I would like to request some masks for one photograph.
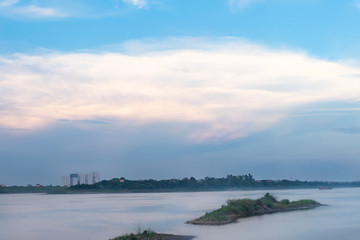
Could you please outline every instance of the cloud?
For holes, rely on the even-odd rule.
[[[353,2],[354,6],[358,8],[360,8],[360,1],[358,0],[357,0]]]
[[[342,128],[334,129],[334,131],[340,132],[348,134],[360,134],[360,128],[358,127],[344,127]]]
[[[37,17],[64,17],[64,14],[53,8],[45,7],[40,7],[33,5],[29,5],[31,6],[20,7],[16,9],[14,9],[14,12],[19,14],[28,16]]]
[[[235,8],[242,9],[252,4],[263,1],[264,0],[229,0],[228,2],[231,7]]]
[[[0,16],[12,18],[84,18],[88,19],[99,18],[106,18],[112,16],[122,16],[130,13],[128,5],[132,6],[137,9],[146,9],[149,4],[147,0],[123,0],[116,3],[109,1],[94,1],[91,3],[85,0],[68,0],[56,1],[40,0],[36,1],[26,0],[0,0]]]
[[[123,0],[124,3],[125,1],[125,3],[133,5],[138,8],[146,8],[147,6],[147,1],[145,0]]]
[[[42,7],[35,5],[26,5],[20,4],[19,0],[5,0],[0,2],[0,13],[1,15],[12,16],[19,16],[35,18],[50,17],[65,17],[66,15],[58,9],[51,7]]]
[[[15,5],[17,2],[18,4],[18,0],[3,0],[5,1],[0,1],[0,7],[7,7]]]
[[[165,45],[167,50],[149,50],[147,42],[137,43],[137,48],[144,50],[133,55],[128,53],[56,53],[41,55],[18,55],[0,58],[0,128],[37,129],[50,125],[61,119],[67,119],[73,121],[107,119],[130,122],[134,125],[162,122],[186,124],[194,126],[186,135],[194,141],[223,140],[241,138],[270,127],[291,114],[294,109],[314,103],[335,101],[350,102],[359,102],[360,82],[358,76],[360,69],[339,63],[313,58],[303,53],[273,49],[236,39],[221,40],[208,42],[201,39],[179,39],[187,48],[174,47],[170,49],[172,42],[159,42],[159,46]]]

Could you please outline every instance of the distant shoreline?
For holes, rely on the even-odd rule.
[[[19,187],[8,187],[5,189],[0,189],[0,194],[18,194],[35,193],[52,194],[56,195],[57,194],[112,194],[119,193],[117,194],[138,193],[175,193],[198,192],[214,192],[221,191],[219,192],[228,191],[251,191],[262,190],[266,191],[277,190],[292,190],[311,189],[315,189],[322,190],[317,187],[298,187],[278,188],[272,187],[274,188],[238,188],[216,189],[168,189],[146,190],[129,190],[109,191],[105,190],[101,191],[77,190],[68,190],[68,188],[63,188],[59,190],[49,190],[35,189],[37,190],[29,189],[16,189]],[[345,186],[343,187],[335,187],[331,189],[352,188],[359,188],[360,186]]]
[[[114,178],[110,180],[103,180],[91,185],[75,185],[70,187],[52,186],[43,186],[38,184],[37,186],[12,186],[8,187],[0,186],[0,193],[42,193],[57,194],[108,193],[139,193],[184,192],[194,192],[244,190],[264,190],[309,189],[323,189],[346,188],[355,188],[360,187],[360,181],[346,182],[312,181],[286,180],[255,180],[251,174],[246,175],[241,175],[237,176],[229,175],[227,177],[219,178],[207,177],[203,179],[188,178],[178,179],[155,180],[151,179],[145,180],[130,180],[123,178]]]
[[[34,193],[51,194],[55,195],[60,194],[119,194],[142,193],[175,193],[198,192],[213,192],[236,191],[251,191],[262,190],[266,191],[277,190],[291,190],[312,189],[316,189],[321,190],[316,187],[305,187],[271,188],[239,188],[217,189],[175,189],[147,190],[133,190],[111,191],[90,191],[84,190],[86,191],[76,190],[66,190],[68,189],[57,191],[58,190],[53,191],[53,190],[48,191],[36,190],[35,191],[29,190],[25,190],[11,189],[14,187],[7,187],[11,190],[5,189],[0,189],[0,194],[23,194],[30,193],[28,194]],[[357,186],[353,186],[349,187],[337,187],[332,189],[351,188],[360,188]]]

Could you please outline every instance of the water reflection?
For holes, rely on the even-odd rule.
[[[355,213],[360,211],[360,189],[352,189],[334,189],[330,191],[308,190],[279,190],[270,192],[281,198],[287,198],[291,200],[310,198],[329,205],[325,207],[317,208],[312,210],[280,213],[243,219],[236,223],[224,226],[196,226],[184,224],[186,220],[195,218],[222,205],[227,199],[248,197],[253,198],[261,197],[267,191],[239,191],[217,192],[183,193],[109,194],[57,195],[35,194],[6,194],[0,195],[0,225],[1,239],[6,240],[41,240],[45,239],[60,240],[105,240],[122,233],[133,232],[140,226],[144,228],[151,228],[157,231],[198,236],[196,240],[243,239],[261,240],[266,239],[316,240],[321,239],[336,240],[340,239],[357,240],[360,233],[360,215]]]

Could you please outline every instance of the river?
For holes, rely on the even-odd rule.
[[[140,228],[145,229],[150,228],[156,231],[176,234],[196,236],[195,240],[230,240],[235,239],[258,240],[277,240],[281,239],[292,240],[358,240],[360,235],[360,188],[340,189],[329,190],[308,189],[294,190],[244,191],[200,192],[176,193],[140,193],[118,194],[85,194],[63,195],[31,194],[0,194],[0,240],[105,240],[124,233],[136,232]],[[307,210],[272,214],[241,219],[236,223],[223,226],[199,226],[184,224],[185,221],[201,216],[207,211],[213,210],[225,203],[227,199],[250,198],[259,198],[267,192],[272,193],[280,199],[287,198],[291,200],[306,199],[313,199],[328,206]]]

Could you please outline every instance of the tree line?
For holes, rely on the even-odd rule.
[[[74,190],[87,190],[110,191],[181,191],[185,190],[192,191],[220,190],[237,189],[277,189],[300,188],[324,188],[347,187],[360,187],[360,182],[337,182],[319,181],[279,180],[255,180],[251,174],[239,175],[238,176],[230,175],[220,178],[210,177],[206,177],[203,179],[195,179],[194,177],[179,179],[156,180],[152,179],[144,180],[129,180],[122,177],[120,178],[114,178],[110,180],[106,180],[90,185],[76,185],[70,188]]]

